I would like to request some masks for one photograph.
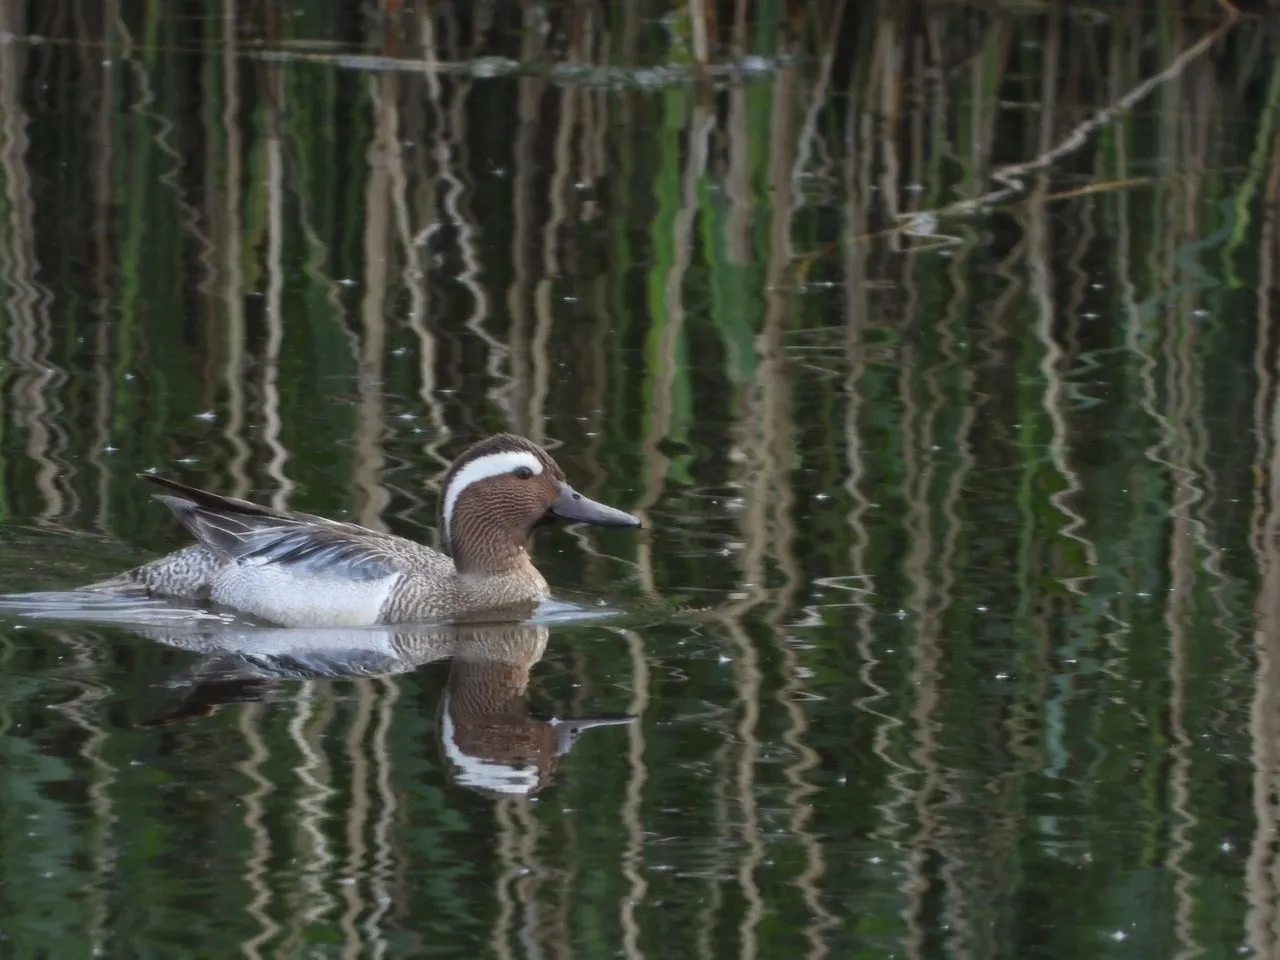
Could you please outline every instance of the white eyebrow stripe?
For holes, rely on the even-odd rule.
[[[445,491],[443,513],[445,541],[452,547],[451,534],[451,520],[456,503],[462,492],[473,483],[509,473],[520,467],[527,467],[537,476],[543,472],[542,462],[536,455],[528,451],[504,451],[481,456],[467,463],[454,475]]]

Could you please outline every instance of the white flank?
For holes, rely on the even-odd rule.
[[[401,577],[399,573],[374,581],[356,581],[340,576],[303,574],[279,565],[259,565],[227,564],[215,577],[211,585],[211,598],[214,602],[286,627],[305,627],[371,626],[377,624],[384,604]]]
[[[527,451],[504,451],[479,457],[465,464],[453,477],[444,494],[444,530],[446,542],[451,543],[451,521],[456,502],[464,490],[473,483],[509,473],[522,466],[527,467],[536,475],[543,473],[542,461],[534,454]]]

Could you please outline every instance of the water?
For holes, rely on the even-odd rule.
[[[579,490],[644,516],[645,531],[542,531],[534,554],[562,602],[528,625],[478,630],[465,650],[447,633],[249,631],[181,609],[96,609],[0,620],[0,957],[847,957],[1174,958],[1275,955],[1278,703],[1272,640],[1280,617],[1276,443],[1277,70],[1275,25],[1215,3],[1044,11],[1039,3],[725,5],[706,32],[672,4],[387,3],[385,23],[357,4],[260,5],[8,4],[0,11],[0,377],[0,593],[60,591],[110,574],[186,541],[136,473],[149,470],[226,493],[433,539],[439,484],[450,458],[487,432],[514,429],[550,446]]]

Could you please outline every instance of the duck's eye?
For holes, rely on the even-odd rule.
[[[519,479],[525,480],[529,479],[534,475],[533,471],[530,467],[521,465],[517,467],[512,471],[512,475]]]

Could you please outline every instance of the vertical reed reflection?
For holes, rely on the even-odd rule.
[[[370,912],[370,905],[364,891],[369,859],[365,832],[371,813],[370,763],[365,747],[369,729],[378,708],[378,688],[374,680],[364,678],[352,681],[354,697],[354,714],[344,743],[347,765],[350,771],[349,802],[344,817],[347,854],[343,879],[342,899],[345,907],[339,919],[339,927],[343,936],[341,954],[347,960],[355,960],[383,948],[380,933],[375,931],[366,941],[358,924],[360,918]]]
[[[1263,480],[1255,486],[1252,545],[1260,577],[1255,603],[1254,650],[1256,659],[1250,715],[1254,832],[1243,877],[1249,906],[1246,923],[1249,946],[1257,956],[1273,956],[1280,948],[1280,859],[1274,842],[1280,829],[1280,391],[1277,387],[1276,354],[1272,345],[1277,276],[1275,266],[1280,256],[1280,229],[1276,226],[1280,204],[1280,163],[1273,163],[1266,185],[1259,248],[1259,275],[1256,323],[1259,372],[1254,412],[1259,451],[1253,466],[1255,476]],[[1280,134],[1273,140],[1280,157]]]
[[[1173,763],[1169,772],[1169,787],[1174,817],[1167,866],[1174,879],[1174,932],[1178,947],[1178,960],[1188,960],[1205,952],[1196,935],[1194,924],[1197,882],[1193,835],[1199,822],[1192,807],[1194,770],[1192,760],[1193,745],[1188,717],[1194,707],[1189,691],[1193,637],[1188,627],[1194,624],[1192,602],[1196,579],[1196,548],[1205,546],[1204,489],[1213,485],[1206,477],[1203,486],[1197,469],[1195,431],[1203,409],[1201,351],[1193,316],[1197,298],[1194,279],[1170,257],[1170,273],[1176,269],[1184,292],[1167,318],[1164,358],[1168,458],[1173,467],[1169,556],[1170,592],[1166,607],[1166,624],[1169,636],[1170,725],[1173,738]],[[1183,140],[1190,140],[1191,175],[1182,182],[1186,193],[1172,193],[1182,202],[1171,219],[1170,238],[1187,240],[1200,236],[1203,179],[1195,172],[1207,168],[1208,115],[1201,105],[1188,111],[1180,97],[1177,103],[1183,118]],[[1206,77],[1206,71],[1193,69],[1192,80]]]
[[[331,914],[336,905],[330,886],[333,877],[330,869],[336,860],[326,828],[329,817],[326,810],[329,800],[338,793],[331,784],[332,774],[320,738],[321,733],[327,728],[334,714],[333,692],[328,684],[301,682],[293,702],[293,713],[288,726],[290,738],[297,749],[300,760],[293,772],[299,784],[299,794],[296,807],[298,828],[303,847],[299,871],[303,902],[296,923],[299,928],[305,924],[318,924]],[[300,928],[293,936],[301,936]]]
[[[536,222],[535,189],[537,166],[528,160],[535,152],[536,137],[540,126],[539,119],[547,86],[546,80],[539,77],[522,77],[517,82],[516,109],[516,126],[512,156],[512,277],[507,296],[507,304],[510,320],[508,339],[513,370],[517,373],[511,385],[516,394],[512,397],[517,429],[527,429],[529,425],[527,409],[528,398],[522,393],[528,343],[531,260],[534,252],[533,231]],[[533,30],[526,30],[522,38],[522,59],[535,53],[542,42]],[[560,102],[564,103],[569,94],[562,92]]]
[[[521,922],[519,928],[519,940],[523,947],[523,955],[527,957],[542,957],[547,955],[544,944],[543,904],[540,897],[547,873],[538,852],[542,831],[541,823],[534,815],[528,797],[521,796],[511,800],[513,821],[516,825],[518,839],[518,858],[521,868],[514,884],[517,899],[521,906]]]
[[[702,91],[694,93],[695,100],[687,126],[688,158],[680,182],[679,204],[671,223],[672,258],[666,274],[653,278],[650,295],[655,316],[648,333],[646,347],[646,430],[642,447],[647,468],[643,495],[632,511],[647,523],[649,510],[661,497],[670,460],[659,447],[670,435],[674,419],[673,381],[681,367],[678,356],[685,317],[683,294],[684,279],[691,263],[693,231],[698,209],[698,186],[706,168],[709,140],[717,120]],[[639,544],[637,562],[640,583],[651,593],[654,589],[652,544],[643,538]],[[661,295],[654,297],[654,287]]]
[[[804,685],[799,654],[785,633],[784,620],[791,615],[802,581],[792,514],[795,505],[789,467],[797,457],[791,381],[787,375],[786,350],[787,322],[795,305],[794,284],[786,276],[794,261],[791,242],[794,215],[803,198],[799,186],[808,165],[818,114],[826,104],[835,40],[844,11],[843,0],[835,8],[818,82],[804,115],[797,141],[793,134],[793,110],[799,84],[792,70],[783,70],[775,86],[770,188],[772,199],[769,256],[765,274],[765,317],[758,344],[762,382],[761,463],[776,494],[773,502],[772,550],[786,581],[776,592],[768,622],[786,673],[776,696],[791,722],[783,737],[795,756],[783,773],[791,787],[786,798],[791,807],[790,828],[805,853],[805,867],[793,882],[799,889],[810,916],[804,932],[810,958],[821,958],[828,952],[824,933],[839,923],[822,902],[821,880],[827,868],[822,843],[809,827],[814,809],[812,797],[820,791],[805,776],[819,765],[819,754],[803,741],[809,725],[802,702]]]
[[[269,830],[265,822],[265,801],[274,788],[263,769],[270,755],[261,732],[263,709],[261,704],[245,704],[239,712],[237,727],[249,750],[248,758],[235,766],[253,786],[243,796],[244,822],[251,838],[251,848],[246,859],[244,878],[251,896],[246,910],[258,925],[258,932],[242,943],[242,951],[247,958],[260,958],[264,956],[263,950],[281,930],[270,910],[273,900],[270,882],[270,863],[273,851]]]
[[[58,391],[66,379],[65,372],[50,361],[53,329],[49,309],[52,295],[38,278],[39,271],[32,176],[28,166],[28,116],[22,101],[24,62],[28,54],[25,44],[5,43],[0,44],[0,175],[3,179],[5,241],[0,244],[0,284],[8,290],[5,302],[8,319],[8,358],[17,372],[10,386],[14,419],[26,435],[25,452],[36,468],[35,482],[42,504],[36,519],[46,525],[67,513],[66,486],[72,469],[65,461],[66,439],[62,429]],[[16,4],[0,4],[0,35],[12,36],[25,34],[25,18]]]
[[[439,178],[446,191],[442,207],[446,219],[455,230],[464,268],[458,278],[472,299],[472,309],[464,324],[487,346],[486,372],[490,382],[487,395],[504,413],[507,424],[514,424],[514,412],[510,396],[514,381],[512,372],[502,370],[509,360],[510,348],[488,330],[491,308],[489,295],[483,283],[479,251],[480,227],[470,219],[467,207],[467,187],[454,159],[461,149],[465,131],[461,126],[466,87],[464,81],[454,80],[454,110],[446,109],[442,79],[437,67],[440,59],[435,23],[431,16],[424,16],[421,21],[423,51],[426,70],[428,100],[432,109],[436,133],[434,155]],[[530,33],[537,34],[536,25],[530,24]],[[526,15],[534,16],[532,8],[525,8]]]
[[[531,368],[528,372],[517,367],[520,382],[529,376],[529,387],[523,392],[525,401],[517,410],[531,439],[539,443],[544,443],[545,410],[549,386],[550,368],[548,349],[554,314],[552,297],[556,282],[564,274],[561,263],[560,237],[567,215],[573,158],[571,140],[577,129],[579,100],[585,95],[577,88],[571,87],[561,91],[559,116],[553,150],[549,195],[550,209],[542,230],[542,273],[534,290],[534,308],[536,322],[528,359]],[[575,58],[576,50],[570,49],[570,56]]]
[[[494,899],[497,905],[496,915],[490,933],[490,948],[499,960],[512,960],[515,955],[511,948],[511,931],[515,915],[515,899],[512,894],[513,887],[521,872],[522,868],[517,855],[518,837],[513,815],[516,802],[515,798],[503,797],[493,804],[496,827],[496,860],[497,868],[494,887]]]
[[[110,233],[114,158],[116,71],[102,68],[101,51],[91,51],[87,44],[81,47],[80,68],[88,75],[95,70],[100,74],[98,86],[85,84],[85,104],[86,122],[91,128],[92,176],[92,267],[94,303],[94,433],[86,455],[97,474],[97,507],[93,521],[95,529],[104,533],[109,530],[111,475],[107,462],[107,451],[113,447],[112,417],[115,386],[110,346],[114,331],[111,316],[111,270],[115,254]],[[106,0],[103,5],[103,34],[119,19],[119,0]],[[108,51],[107,37],[103,36],[103,49]]]
[[[223,0],[222,9],[221,63],[223,108],[222,121],[225,150],[221,165],[225,183],[220,228],[213,233],[221,241],[224,274],[222,296],[226,316],[223,320],[226,354],[223,371],[228,404],[224,435],[232,452],[228,465],[230,496],[245,497],[252,483],[247,471],[251,451],[244,435],[246,403],[243,384],[246,370],[243,259],[242,253],[243,229],[241,216],[243,171],[239,89],[240,85],[237,7],[236,0]]]
[[[103,954],[116,933],[112,928],[110,885],[117,868],[118,852],[115,834],[120,819],[112,801],[112,790],[117,786],[118,770],[103,754],[110,736],[102,723],[102,716],[110,694],[109,688],[96,679],[101,675],[103,655],[98,637],[67,631],[55,631],[52,638],[70,651],[76,674],[90,679],[75,697],[54,707],[85,735],[78,751],[88,767],[89,781],[87,789],[92,820],[87,846],[90,852],[92,883],[89,889],[81,892],[89,904],[88,940],[95,955]]]
[[[398,104],[399,76],[389,73],[369,81],[370,101],[375,120],[374,134],[366,153],[368,171],[364,210],[364,293],[361,306],[361,351],[358,363],[358,413],[356,421],[354,486],[359,493],[360,505],[356,513],[362,526],[383,531],[382,515],[391,497],[381,480],[385,460],[381,444],[387,432],[383,400],[383,366],[386,356],[388,281],[391,270],[393,216],[391,170],[395,162],[389,159],[401,151],[398,133]]]
[[[409,297],[408,325],[418,342],[418,380],[419,396],[427,410],[429,429],[423,450],[437,468],[435,474],[427,474],[426,485],[436,489],[450,463],[439,448],[450,436],[443,405],[437,393],[436,367],[438,356],[437,332],[431,328],[431,300],[427,280],[427,253],[431,239],[439,230],[439,212],[436,205],[437,187],[427,168],[429,152],[421,149],[414,150],[412,167],[406,161],[403,149],[397,148],[387,155],[398,240],[403,263],[402,281]],[[411,142],[420,143],[428,139],[429,131],[425,129],[425,109],[420,106],[406,112],[404,136]],[[425,81],[418,79],[405,83],[408,102],[421,102]],[[416,504],[419,499],[411,491],[402,491]],[[416,185],[411,203],[410,184]],[[419,36],[426,29],[419,24]],[[420,20],[429,15],[424,9]]]
[[[644,874],[644,857],[645,835],[643,812],[644,788],[648,771],[644,758],[645,744],[643,721],[649,702],[649,672],[644,643],[639,634],[631,630],[622,630],[630,660],[632,696],[627,712],[641,719],[628,725],[628,777],[621,815],[626,837],[622,860],[622,872],[628,886],[620,904],[620,920],[623,931],[622,951],[627,960],[641,960],[645,955],[641,946],[642,930],[636,912],[644,903],[648,886]]]
[[[270,502],[276,510],[286,510],[294,484],[285,474],[288,452],[280,440],[281,429],[279,380],[281,352],[284,335],[282,300],[285,280],[282,259],[284,237],[283,210],[284,201],[281,129],[286,108],[283,68],[268,65],[264,68],[267,82],[271,91],[269,129],[265,145],[267,172],[267,283],[265,316],[267,336],[262,365],[262,395],[263,438],[270,454],[265,470],[275,485]]]
[[[380,958],[387,955],[390,945],[388,933],[384,928],[385,920],[392,905],[404,893],[394,888],[396,849],[393,839],[393,827],[398,807],[397,795],[393,785],[395,769],[391,735],[396,707],[399,700],[399,685],[395,677],[374,680],[375,690],[380,691],[375,707],[376,720],[372,732],[370,751],[374,764],[374,780],[377,803],[372,828],[373,855],[370,870],[370,898],[372,906],[365,924],[366,936],[373,945],[371,956]]]

